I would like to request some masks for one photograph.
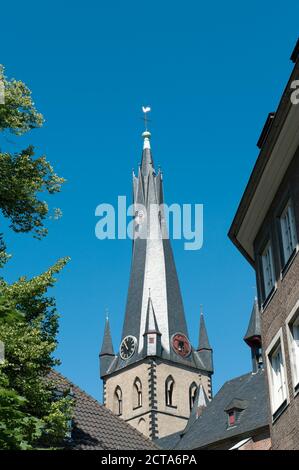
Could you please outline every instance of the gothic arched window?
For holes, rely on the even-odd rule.
[[[113,409],[114,413],[118,415],[118,416],[122,415],[123,404],[122,399],[122,391],[120,387],[118,386],[117,386],[114,393],[114,398]]]
[[[142,407],[142,385],[140,379],[137,377],[136,377],[134,382],[133,389],[133,408],[135,409],[141,407]]]
[[[197,391],[197,386],[195,382],[194,382],[190,385],[189,390],[189,401],[190,411],[191,411],[194,404],[195,399]]]
[[[175,383],[173,378],[170,374],[166,380],[165,385],[165,390],[166,406],[173,406],[173,397],[174,385]]]

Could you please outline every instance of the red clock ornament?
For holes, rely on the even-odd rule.
[[[172,346],[175,353],[182,357],[188,357],[191,352],[191,347],[190,343],[188,339],[184,334],[180,333],[177,333],[173,335],[172,340]]]

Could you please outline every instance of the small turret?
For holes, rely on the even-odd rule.
[[[207,370],[213,373],[214,369],[213,368],[213,351],[210,345],[204,319],[203,313],[201,310],[200,316],[199,339],[199,344],[197,349],[197,353],[203,364],[206,369]]]
[[[209,400],[202,385],[200,385],[197,389],[190,415],[186,428],[185,428],[183,433],[184,435],[199,417],[209,402]]]
[[[100,374],[102,378],[107,372],[115,356],[111,337],[109,320],[108,316],[106,316],[105,327],[103,339],[102,346],[99,356],[100,360]]]
[[[245,335],[244,340],[248,345],[251,349],[252,362],[252,366],[253,372],[257,372],[257,370],[263,367],[262,348],[261,336],[260,313],[257,298],[255,298],[254,304],[252,310],[248,327]]]
[[[149,292],[146,319],[145,330],[143,335],[144,337],[144,352],[146,356],[161,356],[162,351],[161,342],[161,333],[159,330],[156,318],[152,301],[150,291]]]

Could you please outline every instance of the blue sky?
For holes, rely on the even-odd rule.
[[[31,276],[43,271],[59,257],[70,256],[72,260],[60,276],[54,291],[61,316],[58,355],[63,361],[59,370],[96,398],[102,399],[98,367],[98,355],[103,332],[105,306],[109,308],[114,345],[118,349],[123,320],[130,268],[131,240],[97,240],[94,234],[96,206],[102,202],[116,203],[118,194],[131,197],[131,171],[140,161],[142,142],[141,104],[152,106],[151,120],[152,146],[155,163],[163,168],[165,194],[167,203],[204,203],[204,245],[200,251],[183,251],[183,241],[174,241],[173,246],[184,302],[190,337],[195,346],[197,342],[200,304],[203,305],[215,362],[214,391],[226,380],[250,370],[250,352],[242,340],[246,329],[255,293],[254,272],[228,239],[227,232],[258,153],[256,143],[268,112],[275,110],[292,67],[289,57],[297,39],[299,6],[297,1],[275,2],[254,0],[250,2],[152,1],[66,2],[4,2],[1,8],[1,31],[3,39],[0,62],[5,64],[7,75],[24,80],[32,90],[35,103],[46,119],[44,127],[21,138],[10,136],[8,141],[1,137],[1,147],[16,151],[28,143],[34,144],[38,154],[46,154],[58,173],[67,179],[62,192],[50,199],[52,207],[60,207],[63,212],[62,220],[49,222],[50,234],[41,242],[28,235],[18,235],[6,232],[8,248],[14,255],[3,273],[11,281],[24,274]]]

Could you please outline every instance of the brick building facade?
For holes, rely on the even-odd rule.
[[[264,351],[264,360],[267,373],[267,384],[269,392],[269,419],[273,449],[299,449],[299,266],[299,105],[294,97],[294,91],[299,83],[299,40],[291,56],[294,67],[277,109],[275,113],[270,113],[258,142],[259,155],[229,232],[230,238],[245,257],[255,269],[259,306],[261,313],[261,332]]]

